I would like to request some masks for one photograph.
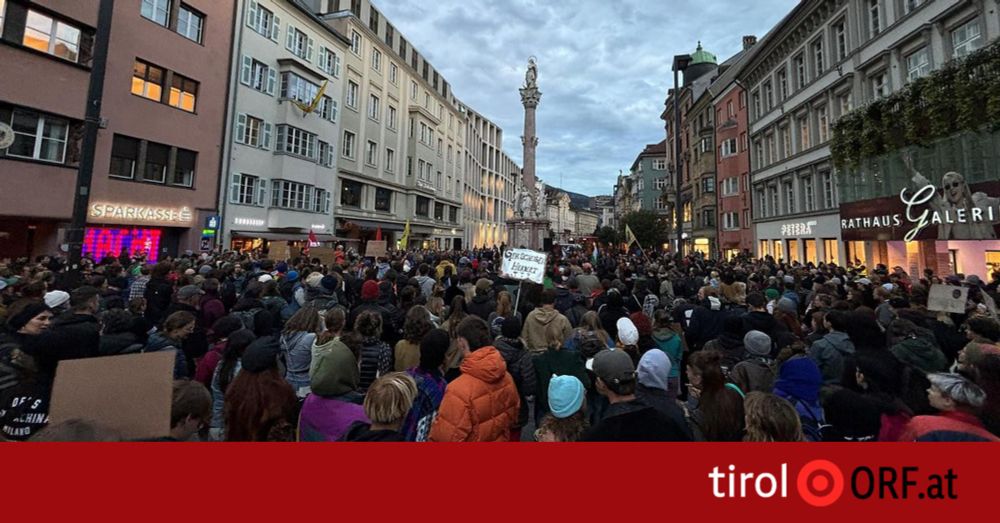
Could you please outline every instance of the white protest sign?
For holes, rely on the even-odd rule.
[[[962,314],[966,312],[966,305],[969,288],[945,285],[932,285],[929,293],[927,309],[933,311]]]
[[[501,268],[501,274],[506,277],[517,280],[527,280],[539,284],[543,284],[547,254],[524,249],[509,249],[504,252]]]

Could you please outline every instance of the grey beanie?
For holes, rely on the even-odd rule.
[[[797,307],[794,301],[787,297],[782,297],[777,303],[777,309],[788,314],[795,315],[797,314]]]
[[[755,330],[751,330],[744,336],[744,346],[747,352],[756,356],[767,356],[771,353],[772,345],[770,336],[763,332]]]

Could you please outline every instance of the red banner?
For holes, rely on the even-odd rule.
[[[477,521],[516,518],[532,521],[552,517],[559,521],[670,521],[687,512],[710,522],[732,516],[740,521],[775,520],[775,516],[820,516],[819,520],[868,521],[881,517],[904,521],[993,517],[999,444],[508,444],[479,445],[405,444],[7,444],[0,446],[3,457],[4,520],[18,521],[44,513],[46,519],[99,517],[103,520],[147,520],[162,517],[226,521],[244,517],[254,521],[314,515],[372,520],[395,518]]]

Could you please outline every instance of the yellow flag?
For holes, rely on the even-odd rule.
[[[404,228],[404,231],[400,240],[400,250],[406,250],[409,239],[410,231],[410,223],[408,219]]]
[[[626,231],[626,238],[629,248],[633,244],[638,242],[633,232],[628,224],[626,224],[625,233]]]
[[[292,102],[304,112],[304,116],[313,112],[317,109],[322,100],[324,94],[328,84],[328,79],[322,85],[314,98],[309,105],[304,104],[298,101]]]

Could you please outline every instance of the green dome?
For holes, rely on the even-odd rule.
[[[695,52],[691,55],[692,59],[690,66],[703,63],[717,64],[717,57],[713,54],[705,51],[699,41]]]

